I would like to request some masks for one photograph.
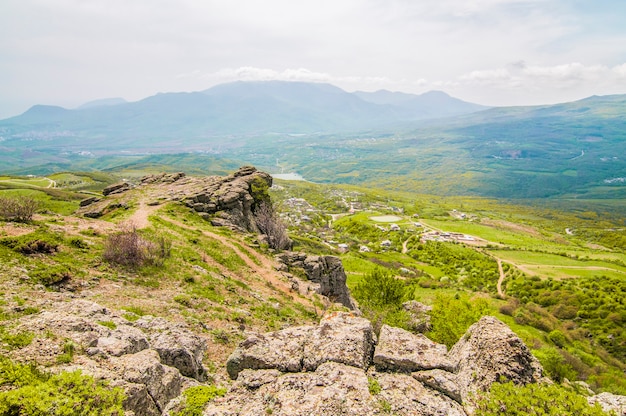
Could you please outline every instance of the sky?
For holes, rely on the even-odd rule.
[[[418,94],[437,89],[467,101],[494,106],[550,104],[597,95],[626,93],[626,0],[191,0],[2,0],[0,7],[0,118],[18,115],[37,103],[73,108],[94,99],[121,97],[133,102],[160,92],[200,91],[217,84],[239,80],[275,80],[327,82],[349,91],[375,91],[381,89]]]

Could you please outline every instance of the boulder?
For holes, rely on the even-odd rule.
[[[431,370],[426,370],[413,373],[411,376],[426,386],[436,390],[444,394],[459,403],[462,403],[461,391],[456,374],[440,369],[435,369]]]
[[[108,186],[104,188],[102,192],[104,196],[121,193],[127,191],[131,189],[131,185],[127,182],[121,182],[119,183],[113,184]]]
[[[118,357],[125,354],[133,354],[143,350],[149,348],[148,340],[142,331],[129,325],[120,325],[107,336],[98,338],[96,345],[93,349],[88,350],[89,354],[103,353]]]
[[[306,275],[308,282],[312,282],[316,293],[328,297],[331,301],[339,303],[351,310],[358,310],[356,303],[352,298],[346,284],[347,278],[340,258],[333,256],[319,256],[307,255],[303,253],[285,252],[280,254],[276,257],[278,261],[286,266],[286,271],[290,271],[294,269],[302,269]]]
[[[617,395],[605,392],[597,395],[592,396],[588,398],[589,403],[593,405],[597,403],[601,406],[604,411],[608,413],[613,412],[618,416],[626,416],[626,396]]]
[[[378,401],[384,401],[389,404],[390,414],[399,415],[434,416],[434,415],[459,416],[467,416],[461,405],[447,396],[437,391],[428,388],[412,377],[407,374],[385,373],[377,373],[372,375],[381,388],[380,393],[376,397]]]
[[[413,334],[402,329],[383,325],[380,332],[378,345],[376,347],[373,358],[373,362],[379,371],[389,370],[408,373],[420,370],[437,369],[441,369],[452,370],[452,364],[447,357],[447,346],[435,343],[422,334]]]
[[[365,319],[343,312],[335,312],[325,316],[317,327],[309,326],[290,328],[265,334],[252,335],[240,344],[227,360],[227,372],[231,378],[236,379],[241,371],[245,369],[274,369],[284,372],[312,371],[325,362],[332,361],[364,369],[369,366],[375,342],[375,336],[370,322]]]
[[[178,328],[170,328],[170,330],[158,333],[154,336],[150,336],[151,347],[157,351],[160,357],[162,363],[178,369],[183,376],[190,377],[200,381],[206,381],[207,377],[207,372],[202,363],[203,354],[206,349],[206,342],[196,335],[188,331]]]
[[[357,317],[350,313],[342,312],[334,312],[324,316],[320,322],[319,326],[314,329],[310,338],[304,343],[304,350],[303,365],[305,370],[310,371],[314,370],[324,362],[331,361],[340,363],[363,369],[367,369],[371,361],[376,339],[371,323],[365,318]]]
[[[453,364],[460,389],[460,394],[463,401],[471,394],[480,391],[487,391],[492,383],[502,380],[506,380],[521,385],[540,381],[542,377],[542,367],[519,337],[505,324],[494,317],[486,316],[471,326],[462,338],[453,346],[448,355]]]
[[[153,350],[144,350],[138,353],[126,355],[111,360],[113,372],[119,374],[122,379],[128,382],[136,384],[145,385],[147,392],[154,402],[159,411],[162,411],[170,400],[181,394],[182,378],[178,370],[171,367],[162,365],[157,352]]]
[[[303,367],[304,344],[311,338],[314,328],[307,326],[286,329],[265,334],[252,335],[242,342],[239,345],[227,360],[227,372],[232,379],[236,379],[239,373],[245,369],[275,369],[285,372],[300,372]]]
[[[270,414],[277,416],[295,416],[364,415],[374,414],[379,407],[368,392],[368,378],[363,370],[335,362],[326,362],[318,367],[314,372],[294,373],[283,374],[273,380],[258,387],[249,387],[248,377],[236,382],[225,397],[216,399],[205,408],[203,416],[227,415],[254,416]]]
[[[230,176],[224,177],[211,177],[205,178],[203,187],[185,196],[185,204],[197,212],[206,214],[210,217],[216,217],[211,221],[220,226],[225,225],[235,229],[251,232],[258,232],[252,209],[266,197],[260,193],[258,189],[269,188],[272,184],[272,178],[269,174],[261,172],[250,166],[244,166]]]

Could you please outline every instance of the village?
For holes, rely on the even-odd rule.
[[[344,192],[333,189],[332,194],[336,203],[332,210],[344,212],[327,213],[315,207],[304,198],[292,197],[285,199],[282,204],[281,218],[289,227],[296,227],[306,232],[307,236],[318,241],[327,247],[337,252],[344,253],[353,249],[363,253],[395,250],[400,251],[406,251],[406,244],[394,244],[394,241],[411,239],[417,237],[421,243],[430,241],[460,243],[478,245],[484,241],[479,238],[462,233],[444,231],[420,222],[419,214],[405,215],[402,208],[377,202],[366,203],[358,200],[359,194],[355,192]],[[362,213],[370,213],[365,222],[377,231],[376,235],[382,237],[376,241],[367,241],[356,243],[352,241],[344,241],[333,229],[333,223],[343,218]],[[456,219],[465,220],[475,219],[475,217],[454,209],[449,212],[450,216]]]

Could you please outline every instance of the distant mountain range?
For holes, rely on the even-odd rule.
[[[373,93],[349,93],[330,84],[294,82],[269,81],[265,82],[237,82],[219,85],[201,92],[181,93],[161,93],[136,102],[127,102],[120,98],[98,100],[87,103],[74,110],[69,110],[58,107],[36,105],[21,115],[0,121],[0,130],[6,139],[17,137],[24,139],[51,138],[59,145],[75,146],[77,138],[88,139],[93,147],[100,143],[105,146],[129,144],[129,139],[140,147],[144,139],[149,139],[151,145],[161,139],[183,139],[188,143],[234,135],[257,135],[277,132],[282,133],[307,134],[319,132],[332,133],[379,128],[393,124],[476,112],[487,108],[451,97],[441,91],[417,95],[380,91]]]
[[[237,82],[219,85],[204,91],[187,93],[161,93],[136,102],[128,102],[118,98],[92,101],[76,109],[37,105],[19,116],[0,121],[0,173],[42,173],[66,170],[119,169],[126,171],[139,167],[144,171],[172,166],[176,169],[205,172],[208,166],[219,166],[221,172],[240,163],[252,164],[272,172],[296,172],[312,181],[362,184],[427,193],[470,194],[517,198],[539,198],[563,195],[574,198],[625,198],[626,191],[626,95],[592,97],[574,102],[545,106],[488,108],[460,100],[438,91],[417,95],[386,91],[349,93],[329,84],[269,81],[265,82]],[[191,155],[170,156],[183,153],[196,153]]]

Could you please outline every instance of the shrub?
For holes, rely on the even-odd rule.
[[[408,291],[404,281],[396,278],[388,271],[384,269],[377,268],[365,275],[360,283],[358,283],[352,292],[366,318],[373,323],[375,331],[378,332],[383,324],[409,329],[407,313],[402,309],[402,302],[408,297]]]
[[[598,404],[590,406],[585,397],[557,385],[539,384],[529,384],[525,386],[518,386],[510,382],[505,384],[495,383],[491,386],[489,393],[478,397],[475,416],[492,416],[509,415],[548,416],[574,415],[581,416],[603,416],[607,415]]]
[[[383,269],[377,268],[365,275],[361,282],[356,285],[353,294],[360,305],[375,307],[395,306],[399,307],[407,295],[407,290],[404,281],[393,277],[391,273]]]
[[[456,343],[472,324],[478,321],[481,317],[489,314],[490,310],[489,303],[484,299],[478,298],[470,299],[463,297],[458,298],[447,295],[438,294],[435,298],[432,311],[430,312],[432,329],[428,334],[429,338],[437,342],[445,344],[449,349]]]
[[[84,375],[79,371],[58,373],[53,375],[39,371],[34,366],[14,363],[7,358],[0,356],[0,385],[4,386],[0,394],[0,415],[67,416],[73,415],[94,416],[103,415],[114,416],[120,416],[124,414],[122,404],[124,397],[123,391],[119,388],[112,388],[102,382],[97,382],[91,377]]]
[[[548,376],[555,381],[561,383],[566,378],[571,380],[576,378],[576,373],[570,364],[567,363],[564,356],[556,348],[550,347],[546,347],[533,351],[534,355],[538,358]]]
[[[156,242],[151,241],[144,238],[139,234],[135,227],[130,228],[110,235],[105,243],[103,258],[110,263],[133,268],[149,265],[161,266],[165,258],[170,257],[171,246],[171,242],[163,237],[159,237]]]
[[[184,401],[182,410],[173,412],[173,416],[201,416],[203,411],[207,403],[217,397],[223,396],[226,392],[226,389],[217,387],[212,385],[209,386],[203,385],[191,387],[183,392]]]
[[[34,215],[40,207],[40,203],[32,197],[24,196],[20,196],[16,197],[0,197],[0,218],[1,218],[7,221],[26,222],[31,221]]]
[[[261,233],[267,236],[267,242],[270,248],[280,250],[286,250],[291,248],[292,242],[288,235],[286,227],[279,218],[270,202],[264,201],[258,205],[254,211],[254,218],[257,227]]]

